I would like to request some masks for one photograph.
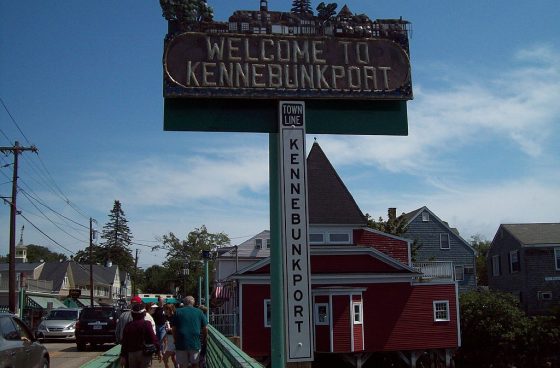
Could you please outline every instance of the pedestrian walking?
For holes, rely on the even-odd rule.
[[[163,359],[159,344],[151,326],[145,319],[146,310],[142,304],[135,304],[132,308],[131,313],[132,317],[132,321],[126,324],[123,331],[123,337],[121,341],[121,346],[120,361],[121,367],[134,368],[144,368],[151,367],[152,355],[157,353],[159,360]]]
[[[170,358],[173,364],[173,368],[178,368],[178,364],[176,358],[176,350],[171,326],[169,320],[171,320],[175,313],[175,306],[172,304],[165,304],[164,308],[167,319],[165,326],[166,331],[166,335],[164,339],[163,357],[165,368],[169,368],[169,360]]]
[[[156,335],[161,346],[166,335],[166,327],[167,317],[164,308],[164,298],[161,296],[158,297],[158,302],[155,308],[153,308],[153,312],[152,316],[155,323]]]
[[[183,301],[185,307],[177,309],[171,322],[176,351],[176,358],[181,368],[191,367],[192,368],[199,368],[199,362],[201,346],[202,341],[206,342],[207,336],[207,320],[205,314],[198,308],[194,307],[195,303],[195,299],[191,296],[187,296]]]

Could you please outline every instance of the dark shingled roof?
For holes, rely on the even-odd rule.
[[[367,221],[350,193],[322,150],[317,142],[314,142],[307,159],[308,186],[309,224],[331,225],[366,225]]]
[[[560,244],[560,223],[530,223],[526,224],[503,224],[501,225],[524,245]]]

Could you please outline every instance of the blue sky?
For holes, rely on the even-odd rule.
[[[25,224],[24,242],[42,244],[57,252],[75,252],[86,247],[88,218],[93,216],[102,227],[116,198],[121,201],[136,243],[154,246],[156,238],[171,232],[182,238],[193,229],[205,224],[211,232],[227,232],[235,245],[268,227],[268,136],[263,134],[163,132],[162,49],[166,26],[157,1],[98,1],[85,2],[61,1],[52,2],[6,1],[0,2],[0,96],[11,115],[0,105],[0,146],[10,146],[16,139],[25,146],[35,144],[40,152],[21,155],[18,206],[24,216],[56,242],[49,240],[24,219],[18,217],[18,229]],[[557,20],[560,4],[557,0],[509,1],[380,0],[369,2],[350,0],[345,2],[354,13],[364,13],[373,18],[404,18],[412,22],[411,54],[414,100],[408,103],[409,127],[408,137],[317,135],[317,139],[364,213],[386,217],[387,207],[397,207],[398,213],[411,211],[425,205],[468,238],[477,233],[491,240],[500,223],[560,222],[560,102],[560,26]],[[235,9],[257,9],[258,1],[209,1],[217,20],[225,20]],[[0,206],[0,254],[8,253],[9,206]],[[147,246],[135,245],[140,251],[140,266],[161,263],[164,253],[152,253]],[[10,196],[11,166],[0,168],[0,196]],[[270,10],[289,10],[292,1],[269,1]],[[12,157],[0,154],[0,167],[12,162]]]

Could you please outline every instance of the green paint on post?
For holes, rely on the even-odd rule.
[[[279,133],[271,133],[269,136],[269,171],[270,193],[270,233],[271,241],[270,260],[271,296],[271,358],[272,368],[284,368],[286,364],[285,349],[285,340],[283,290],[283,268],[281,244],[281,217],[279,163],[280,148]],[[277,123],[277,116],[275,119]]]

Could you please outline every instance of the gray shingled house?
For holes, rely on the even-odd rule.
[[[560,223],[532,223],[530,224],[501,224],[495,235],[488,253],[488,280],[490,289],[509,292],[518,297],[521,305],[527,313],[532,315],[548,313],[552,307],[560,307]]]
[[[451,228],[448,223],[442,220],[425,206],[404,215],[406,223],[404,236],[416,242],[413,247],[413,258],[414,264],[424,269],[433,268],[434,273],[451,273],[458,283],[460,293],[476,288],[476,253],[472,246],[459,235],[459,231],[455,228]]]

